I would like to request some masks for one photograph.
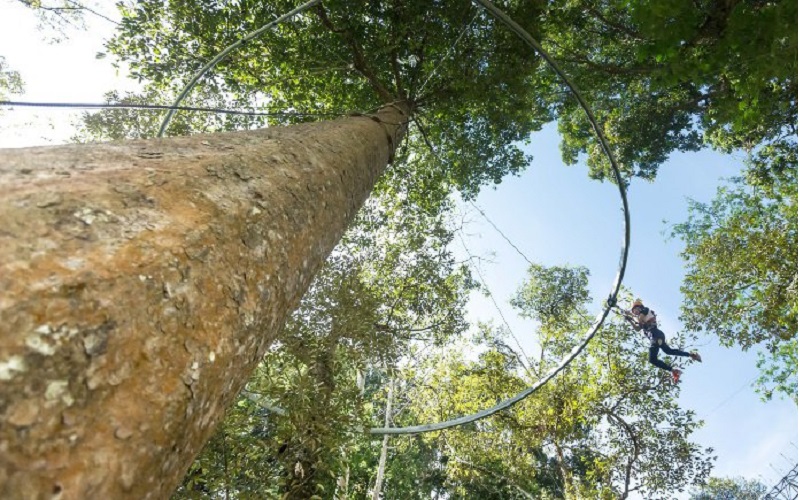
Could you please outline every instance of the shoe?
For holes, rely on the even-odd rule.
[[[695,352],[690,354],[691,359],[698,362],[702,362],[702,358],[699,354]]]
[[[677,384],[679,381],[682,371],[676,368],[675,367],[672,371],[672,377],[673,383]]]

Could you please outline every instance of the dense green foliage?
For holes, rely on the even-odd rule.
[[[467,2],[360,2],[332,1],[253,41],[220,64],[202,83],[204,87],[277,110],[349,112],[374,108],[382,102],[409,100],[416,106],[417,123],[427,128],[428,139],[448,165],[446,170],[429,164],[427,174],[473,194],[483,181],[499,181],[505,173],[519,172],[526,160],[513,144],[556,117],[564,139],[562,146],[566,161],[575,163],[581,153],[587,153],[592,175],[605,178],[609,168],[577,103],[555,78],[515,37]],[[792,1],[724,2],[716,0],[664,2],[616,0],[570,2],[501,2],[502,7],[543,43],[590,100],[621,163],[630,174],[652,179],[671,151],[692,151],[709,144],[726,152],[774,143],[797,125],[797,3]],[[176,91],[198,67],[230,43],[294,7],[292,2],[241,1],[227,4],[148,0],[123,9],[123,27],[107,47],[152,89]]]
[[[617,0],[589,1],[554,2],[544,18],[544,44],[587,95],[620,161],[632,175],[653,179],[659,166],[672,151],[692,151],[708,144],[725,152],[779,142],[790,130],[796,134],[797,114],[797,3],[791,0],[759,1],[682,0],[667,2]],[[563,152],[566,162],[576,162],[580,153],[586,153],[593,176],[606,177],[609,168],[581,112],[573,101],[566,96],[558,106],[559,127],[564,137]]]

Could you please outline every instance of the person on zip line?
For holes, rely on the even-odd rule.
[[[630,311],[626,311],[620,308],[625,318],[636,331],[642,331],[649,338],[651,342],[649,350],[649,362],[658,367],[671,373],[673,382],[678,383],[682,371],[658,359],[658,353],[659,349],[663,350],[665,354],[670,355],[689,357],[693,360],[698,362],[702,362],[701,356],[695,352],[690,353],[678,349],[670,348],[666,342],[665,334],[658,328],[656,316],[655,312],[644,306],[642,300],[637,298],[632,304]]]

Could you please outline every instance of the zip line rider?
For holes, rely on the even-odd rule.
[[[671,348],[667,345],[665,335],[657,326],[656,314],[651,310],[643,305],[641,299],[637,299],[632,303],[630,312],[622,310],[623,314],[626,319],[636,331],[643,330],[645,335],[650,339],[651,343],[649,350],[649,362],[654,365],[664,370],[669,371],[672,375],[673,382],[677,383],[682,372],[657,358],[659,349],[663,350],[665,354],[670,355],[689,357],[693,360],[698,362],[702,362],[701,356],[697,352],[690,353],[677,349]]]

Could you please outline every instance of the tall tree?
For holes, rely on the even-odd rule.
[[[404,131],[405,115],[391,106],[372,118],[352,117],[332,122],[221,135],[108,144],[10,150],[0,153],[0,213],[6,224],[0,238],[0,286],[3,290],[0,329],[1,428],[0,491],[5,497],[59,494],[78,497],[165,496],[173,490],[293,308],[363,202]]]

